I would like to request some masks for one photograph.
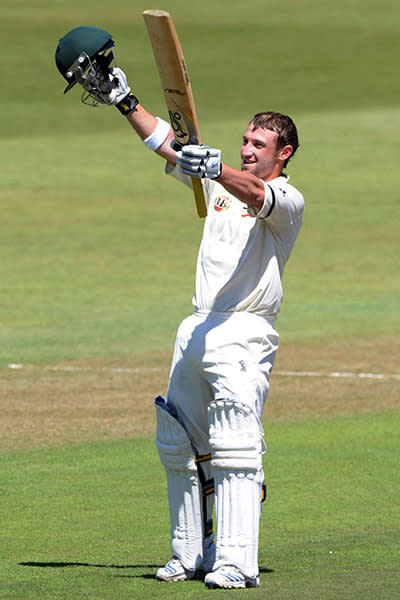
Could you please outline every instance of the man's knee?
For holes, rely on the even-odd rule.
[[[262,455],[265,451],[265,445],[263,435],[263,429],[257,416],[249,406],[240,402],[227,399],[214,401],[209,404],[208,411],[210,443],[212,450],[212,467],[216,469],[251,472],[257,472],[262,470]]]

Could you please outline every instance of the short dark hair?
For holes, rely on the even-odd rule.
[[[279,149],[287,145],[291,145],[293,150],[289,158],[284,162],[284,167],[286,167],[289,161],[293,156],[299,146],[298,133],[295,125],[292,119],[288,116],[277,112],[268,111],[266,112],[261,112],[256,114],[250,122],[254,129],[260,128],[272,130],[278,134],[277,147]]]

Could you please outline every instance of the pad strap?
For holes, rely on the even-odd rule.
[[[210,477],[211,457],[211,453],[204,455],[196,455],[195,462],[197,467],[199,479],[201,485],[202,495],[203,528],[205,539],[213,534],[213,521],[211,516],[214,502],[213,496],[215,491],[214,479]]]

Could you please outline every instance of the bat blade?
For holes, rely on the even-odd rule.
[[[180,145],[195,144],[201,143],[200,133],[189,75],[181,46],[172,18],[168,12],[160,10],[145,10],[143,15],[150,39],[162,86],[169,116],[175,139]],[[193,187],[198,215],[202,218],[208,215],[201,181],[196,178],[192,178]]]

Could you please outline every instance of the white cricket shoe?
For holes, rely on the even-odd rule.
[[[250,578],[246,576],[237,568],[233,566],[222,566],[214,571],[206,575],[204,582],[207,587],[212,589],[215,588],[235,588],[260,587],[260,581],[259,577]]]
[[[216,549],[214,542],[211,542],[205,549],[205,553],[201,567],[193,571],[185,569],[181,562],[177,557],[173,556],[169,562],[158,570],[155,577],[160,580],[171,582],[189,580],[194,578],[198,573],[198,575],[210,572],[215,561]]]
[[[186,570],[179,559],[173,556],[170,561],[167,562],[165,566],[160,568],[157,572],[155,577],[160,580],[169,582],[173,582],[189,580],[193,578],[196,572],[192,571]]]

